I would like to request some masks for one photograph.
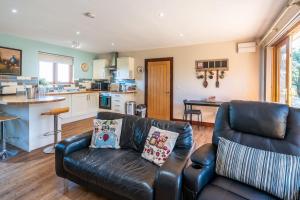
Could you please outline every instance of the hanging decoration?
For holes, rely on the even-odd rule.
[[[196,74],[197,79],[203,79],[203,86],[205,89],[208,85],[207,77],[208,78],[212,80],[215,76],[216,77],[215,82],[215,87],[218,88],[220,87],[220,83],[219,79],[223,79],[225,76],[225,71],[229,71],[228,64],[229,63],[228,59],[217,59],[213,60],[198,60],[195,62],[195,66]]]

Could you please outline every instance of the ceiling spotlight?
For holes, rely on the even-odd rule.
[[[80,47],[80,42],[78,41],[72,41],[72,45],[70,46],[73,48],[77,48],[78,50],[81,46]]]
[[[19,11],[16,9],[12,9],[11,12],[15,14],[16,13]]]
[[[89,18],[93,18],[92,19],[96,17],[93,13],[89,12],[85,12],[83,15]]]
[[[115,43],[112,42],[111,45],[114,46],[115,46]]]
[[[185,36],[181,33],[178,35],[181,37]]]
[[[80,32],[78,31],[77,30],[76,35],[80,35]]]
[[[165,15],[165,13],[164,12],[160,12],[159,15],[160,17],[164,17]]]

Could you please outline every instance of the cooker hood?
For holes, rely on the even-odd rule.
[[[117,64],[118,52],[112,52],[111,55],[111,62],[109,64],[109,69],[112,70],[116,70],[117,68]]]

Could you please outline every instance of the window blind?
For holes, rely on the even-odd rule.
[[[73,65],[73,62],[74,58],[69,56],[60,55],[48,53],[42,52],[38,52],[38,57],[39,61],[49,62],[58,63],[64,64]]]

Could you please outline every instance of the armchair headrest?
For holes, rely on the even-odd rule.
[[[257,135],[271,138],[280,139],[284,139],[286,130],[287,117],[289,112],[289,107],[286,105],[274,103],[245,101],[231,101],[229,104],[229,121],[230,127],[234,130],[238,131]]]

